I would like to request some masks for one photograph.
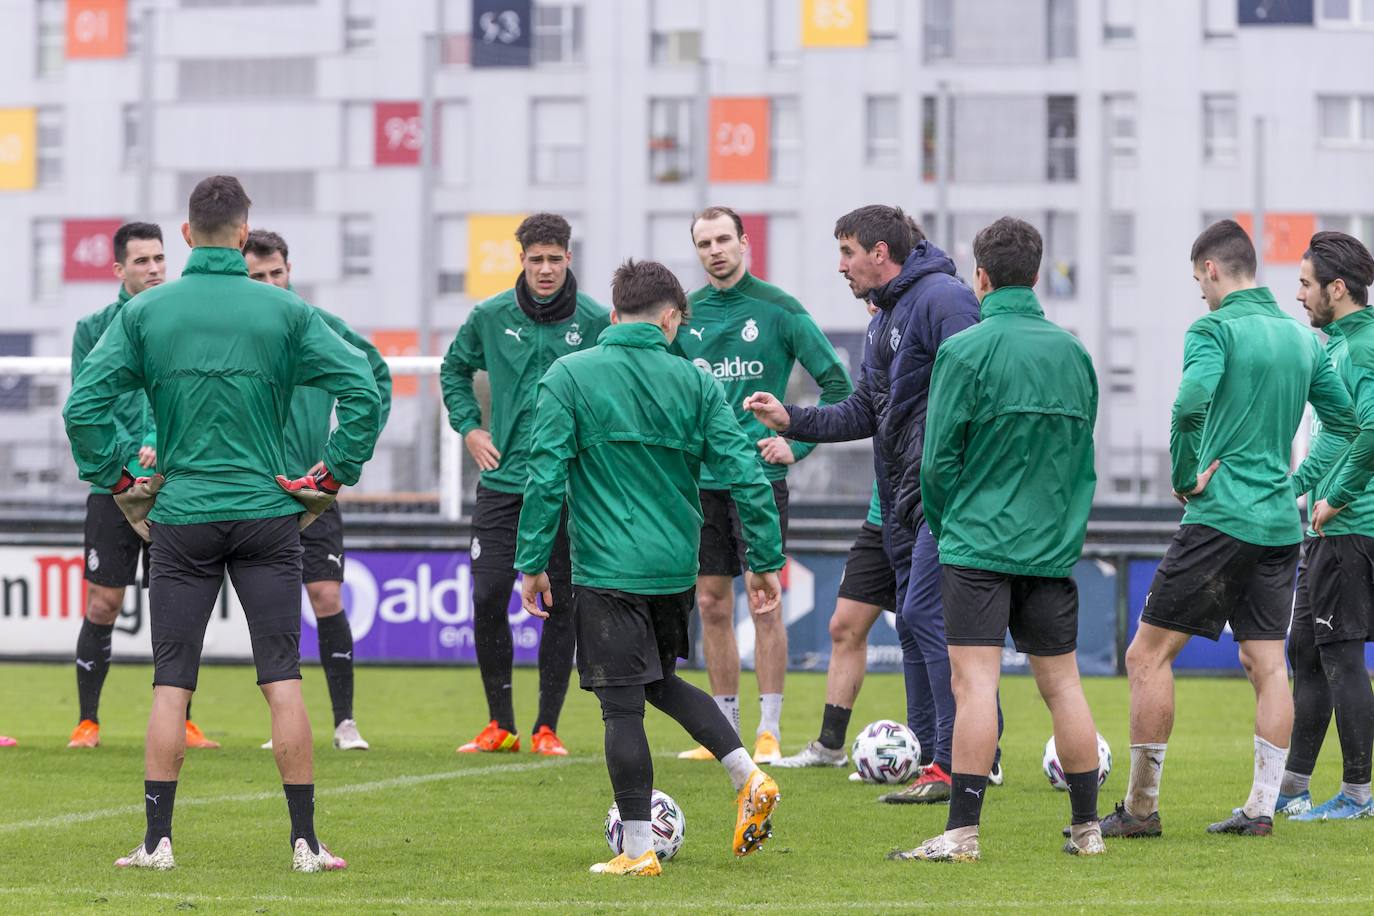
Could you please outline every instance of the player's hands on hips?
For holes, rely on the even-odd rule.
[[[164,477],[160,474],[135,479],[128,471],[124,470],[119,481],[111,490],[116,503],[135,532],[145,541],[151,541],[150,527],[147,518],[155,503],[157,494],[164,482]]]
[[[157,458],[156,449],[150,446],[142,446],[138,453],[138,461],[140,466],[144,468],[151,468],[155,466]]]
[[[768,392],[755,392],[744,400],[743,405],[744,409],[751,411],[759,422],[770,429],[779,432],[785,431],[790,425],[790,417],[785,407],[778,399]]]
[[[301,477],[293,480],[277,474],[275,479],[279,486],[306,509],[299,519],[299,530],[303,530],[316,520],[334,501],[340,489],[341,485],[320,462],[312,471]]]
[[[1173,491],[1173,495],[1181,505],[1186,505],[1189,499],[1202,495],[1220,464],[1219,459],[1213,461],[1206,470],[1197,475],[1196,485],[1192,490],[1187,492]]]
[[[1320,499],[1312,509],[1310,521],[1312,529],[1320,536],[1325,537],[1323,526],[1330,521],[1346,507],[1334,508],[1324,499]]]
[[[753,613],[765,614],[777,611],[781,600],[781,584],[777,572],[767,572],[761,573],[749,571],[746,578],[749,603]]]
[[[494,447],[490,433],[485,429],[476,428],[467,433],[464,437],[465,445],[480,469],[484,471],[496,470],[499,466],[501,453]]]
[[[537,574],[524,574],[522,585],[522,604],[525,611],[531,615],[546,620],[549,616],[548,609],[553,607],[553,600],[549,577],[544,571]],[[537,599],[542,597],[544,608],[540,607]]]
[[[789,465],[795,463],[796,459],[788,441],[780,436],[769,436],[757,441],[757,445],[764,460],[768,463],[772,464]]]

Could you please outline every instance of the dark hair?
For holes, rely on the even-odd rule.
[[[657,308],[672,306],[682,312],[685,320],[690,316],[686,297],[681,284],[673,272],[663,264],[655,261],[636,261],[630,257],[615,271],[612,281],[612,304],[618,313],[630,316],[640,316],[652,313]]]
[[[911,233],[911,248],[913,249],[922,242],[926,240],[926,236],[918,222],[909,215],[904,219]]]
[[[541,244],[556,245],[566,250],[570,249],[571,227],[565,218],[557,214],[541,212],[532,215],[523,220],[516,230],[515,235],[522,249],[527,250],[534,245]]]
[[[695,226],[698,221],[715,219],[720,217],[727,216],[732,220],[737,233],[737,238],[742,238],[744,231],[742,219],[737,212],[731,208],[723,206],[708,206],[699,213],[692,217],[689,231],[694,235]]]
[[[212,235],[246,222],[251,201],[237,178],[232,176],[216,175],[204,179],[196,185],[190,196],[188,218],[192,231],[201,235]]]
[[[901,208],[882,205],[868,205],[851,211],[837,220],[834,231],[834,238],[854,237],[865,251],[871,251],[878,242],[886,243],[889,255],[898,265],[902,264],[918,241],[913,241],[912,227],[916,224],[905,215]]]
[[[289,261],[289,251],[286,241],[278,234],[269,230],[261,229],[254,229],[249,232],[247,240],[243,248],[243,254],[250,254],[260,258],[270,257],[274,253],[280,253],[283,262]]]
[[[1338,279],[1343,280],[1352,299],[1361,306],[1368,305],[1368,288],[1374,284],[1374,258],[1366,247],[1353,236],[1337,231],[1322,231],[1313,235],[1303,258],[1311,261],[1313,272],[1319,284],[1324,287]]]
[[[1190,257],[1191,263],[1196,266],[1207,260],[1212,260],[1221,266],[1225,272],[1233,276],[1253,277],[1257,269],[1257,258],[1252,239],[1234,219],[1222,219],[1208,226],[1197,238],[1192,247]]]
[[[976,266],[986,271],[994,289],[1010,286],[1034,286],[1043,255],[1043,240],[1037,229],[1028,222],[1005,215],[977,233],[972,246]]]
[[[130,222],[122,225],[115,231],[113,238],[114,261],[121,264],[126,260],[128,253],[128,243],[131,239],[163,241],[162,231],[158,225],[146,222]]]

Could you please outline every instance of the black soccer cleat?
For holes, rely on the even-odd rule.
[[[1101,819],[1101,832],[1103,837],[1118,838],[1154,838],[1162,835],[1161,819],[1158,810],[1143,818],[1132,814],[1126,810],[1123,803],[1118,803],[1113,813]],[[1069,835],[1068,827],[1063,834]]]
[[[1271,836],[1273,826],[1272,817],[1263,816],[1256,818],[1252,818],[1246,815],[1243,810],[1239,810],[1223,821],[1210,824],[1207,828],[1207,832],[1213,834],[1231,834],[1243,836]]]

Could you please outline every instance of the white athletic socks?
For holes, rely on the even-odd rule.
[[[625,855],[631,859],[636,859],[652,849],[652,833],[651,822],[645,821],[628,821],[623,821],[622,850]]]
[[[1158,810],[1159,790],[1167,743],[1145,743],[1130,745],[1131,761],[1127,793],[1124,802],[1126,810],[1137,817],[1147,817]]]
[[[780,738],[780,718],[783,699],[783,693],[766,693],[760,695],[760,703],[761,707],[760,722],[756,734],[760,735],[768,731],[776,738]],[[736,724],[738,729],[738,718]]]
[[[1368,783],[1358,785],[1342,782],[1341,787],[1342,793],[1353,800],[1361,804],[1369,804],[1371,801],[1371,785]]]
[[[1254,773],[1251,793],[1243,809],[1248,818],[1273,817],[1289,749],[1277,747],[1256,734],[1254,738]]]
[[[720,760],[727,771],[732,782],[734,790],[737,792],[746,785],[753,772],[757,768],[750,754],[745,748],[741,747],[731,752]]]
[[[731,724],[737,735],[740,730],[740,714],[739,703],[737,694],[727,696],[713,696],[712,698],[722,713]]]
[[[1280,786],[1280,794],[1284,796],[1296,796],[1309,791],[1311,774],[1301,774],[1285,770]]]

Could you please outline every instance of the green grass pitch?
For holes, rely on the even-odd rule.
[[[1179,714],[1163,782],[1164,838],[1150,841],[1113,841],[1101,860],[1076,860],[1059,852],[1068,797],[1049,789],[1039,764],[1050,721],[1028,678],[1004,681],[1006,787],[990,789],[982,826],[984,861],[969,866],[887,862],[884,854],[942,830],[946,808],[879,805],[880,788],[849,783],[841,770],[775,771],[783,792],[773,840],[754,856],[737,861],[729,851],[734,808],[729,783],[718,765],[673,760],[690,743],[676,725],[652,710],[647,720],[659,787],[677,799],[687,818],[687,842],[659,880],[619,880],[588,875],[588,866],[609,856],[600,830],[612,795],[601,759],[602,728],[592,696],[573,688],[560,730],[573,755],[562,762],[528,755],[458,756],[452,751],[484,724],[480,685],[474,669],[359,669],[357,716],[373,751],[341,753],[330,747],[328,700],[318,668],[306,669],[306,691],[316,727],[318,832],[351,866],[344,874],[296,875],[289,871],[288,820],[271,754],[257,747],[268,735],[266,710],[248,668],[206,667],[194,705],[196,721],[225,749],[189,752],[178,791],[174,838],[178,867],[171,873],[122,873],[111,864],[142,837],[142,734],[149,704],[149,668],[115,663],[104,690],[102,748],[88,752],[64,749],[76,714],[71,666],[0,665],[0,732],[18,737],[22,746],[0,751],[0,910],[8,912],[380,912],[473,910],[583,912],[887,912],[965,909],[1045,911],[1240,911],[1374,905],[1374,821],[1279,825],[1270,839],[1207,836],[1203,827],[1246,798],[1251,777],[1252,694],[1241,679],[1189,679],[1178,682]],[[1101,794],[1104,814],[1123,793],[1128,761],[1126,682],[1103,678],[1086,684],[1098,725],[1115,751],[1115,768]],[[782,743],[788,753],[816,734],[823,695],[823,675],[789,676]],[[900,676],[875,674],[865,684],[851,731],[876,718],[903,718]],[[1319,800],[1338,789],[1339,753],[1333,732],[1313,784]],[[527,729],[534,712],[536,673],[521,669],[514,685],[520,724]],[[751,684],[744,698],[746,729],[757,722]]]

